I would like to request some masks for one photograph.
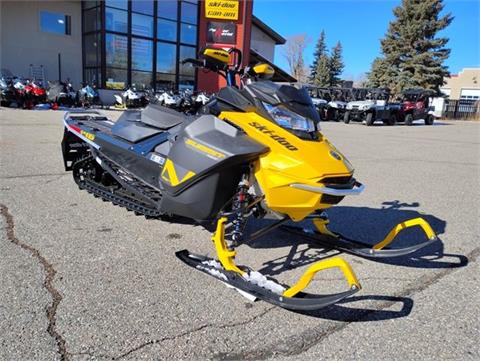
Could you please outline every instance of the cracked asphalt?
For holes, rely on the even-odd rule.
[[[278,308],[264,302],[251,303],[221,283],[182,264],[175,256],[175,251],[183,249],[214,256],[209,232],[200,226],[148,220],[104,202],[77,188],[70,173],[64,173],[60,147],[63,111],[29,111],[0,108],[0,360],[268,360],[310,360],[320,358],[334,360],[425,360],[480,360],[479,304],[480,136],[480,122],[439,122],[434,126],[366,127],[360,124],[321,123],[324,133],[346,155],[356,168],[356,178],[367,186],[363,196],[347,199],[329,212],[332,227],[347,235],[372,244],[383,238],[397,222],[419,216],[426,218],[442,240],[410,256],[376,262],[343,254],[353,267],[363,287],[354,297],[326,309],[308,313],[296,313]],[[296,236],[277,230],[268,236],[239,247],[237,260],[290,285],[314,261],[339,254],[310,244]],[[309,287],[310,292],[327,293],[344,289],[345,285],[338,271],[325,271],[318,275]],[[424,240],[418,229],[405,231],[397,242],[400,247]],[[248,226],[249,231],[265,224],[269,221],[258,221]],[[106,112],[115,120],[119,112]]]

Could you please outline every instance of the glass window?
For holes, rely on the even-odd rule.
[[[110,68],[106,68],[106,88],[111,89],[125,89],[127,84],[127,70]]]
[[[159,92],[169,90],[173,90],[175,86],[175,75],[173,74],[169,74],[157,73],[156,76],[156,91]]]
[[[46,11],[40,11],[40,27],[41,31],[46,32],[67,35],[71,35],[71,17],[60,13],[54,13]]]
[[[181,76],[179,79],[179,84],[178,89],[181,90],[191,90],[193,91],[195,83],[195,81],[193,77],[191,77]]]
[[[176,70],[176,44],[172,44],[157,42],[157,72],[170,73],[174,74]]]
[[[85,13],[84,14],[84,33],[96,31],[101,29],[101,27],[100,8],[94,8],[83,12]]]
[[[132,86],[136,88],[136,90],[145,90],[146,88],[150,88],[152,83],[152,72],[151,72],[132,71]]]
[[[162,19],[158,19],[157,24],[157,38],[165,40],[176,41],[177,33],[177,22],[175,21],[166,20]]]
[[[85,66],[100,66],[101,62],[101,51],[100,34],[94,34],[90,35],[84,35],[85,57]]]
[[[181,24],[181,35],[180,42],[183,43],[188,44],[192,44],[192,45],[196,44],[197,32],[197,27],[193,25],[187,24]]]
[[[152,0],[146,1],[148,0],[133,0],[132,3],[132,11],[141,13],[149,15],[153,15],[153,2]]]
[[[152,71],[153,57],[153,41],[135,38],[132,38],[132,69],[148,71]]]
[[[184,2],[182,2],[181,7],[181,21],[193,24],[197,24],[197,12],[198,7],[197,5]]]
[[[108,7],[113,7],[121,9],[128,10],[128,0],[106,0],[104,4]]]
[[[114,31],[118,32],[127,33],[128,25],[128,13],[125,11],[108,8],[105,8],[105,16],[106,30]]]
[[[196,58],[196,50],[194,47],[184,46],[180,46],[180,62],[185,59],[188,58]],[[193,77],[195,73],[195,71],[194,67],[189,64],[180,64],[180,74],[185,75],[191,76]]]
[[[96,6],[99,5],[99,1],[82,1],[83,7],[84,9],[88,9]]]
[[[153,37],[153,17],[149,16],[142,15],[136,14],[132,14],[132,34],[148,37]]]
[[[175,20],[177,19],[177,8],[178,2],[175,0],[174,1],[170,0],[158,0],[157,2],[158,6],[157,11],[157,15],[160,17]]]
[[[106,62],[107,66],[127,69],[127,54],[128,50],[127,45],[127,37],[113,34],[106,34]]]
[[[84,71],[85,78],[85,82],[93,86],[93,85],[97,86],[97,87],[101,85],[101,72],[99,68],[85,68],[85,73]]]

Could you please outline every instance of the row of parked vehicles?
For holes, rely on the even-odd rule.
[[[48,108],[56,109],[59,107],[89,107],[93,105],[102,105],[97,91],[94,86],[84,83],[78,90],[74,90],[70,83],[57,81],[49,82],[44,86],[42,82],[28,79],[13,77],[2,77],[0,80],[0,105],[8,107],[12,106],[25,109],[32,109],[38,106]]]
[[[17,77],[11,75],[5,75],[6,71],[2,68],[2,75],[0,79],[0,106],[28,109],[38,108],[49,109],[57,109],[61,107],[79,107],[88,108],[93,106],[104,107],[95,85],[85,83],[76,91],[70,82],[48,81],[45,86],[39,81]],[[165,90],[154,92],[151,88],[138,92],[134,85],[119,93],[113,95],[114,107],[118,109],[137,108],[144,108],[150,103],[158,104],[184,113],[195,114],[209,101],[210,96],[203,92],[194,92],[189,89],[179,91]]]
[[[353,121],[357,121],[364,122],[367,126],[371,126],[377,121],[381,121],[387,125],[394,125],[401,122],[407,125],[412,125],[415,120],[424,120],[426,125],[433,125],[435,118],[435,107],[442,103],[436,93],[430,90],[420,89],[410,89],[406,90],[393,102],[390,101],[391,95],[389,89],[383,88],[326,88],[308,87],[309,92],[322,120],[327,121],[342,121],[347,124]],[[433,105],[436,100],[438,105]]]
[[[158,104],[175,110],[183,113],[192,114],[196,114],[204,104],[205,105],[211,97],[204,92],[194,92],[190,89],[186,89],[177,91],[169,90],[160,90],[156,92],[151,89],[149,89],[139,92],[134,87],[130,87],[118,94],[114,94],[115,103],[114,105],[116,109],[139,108],[144,107],[151,103]]]

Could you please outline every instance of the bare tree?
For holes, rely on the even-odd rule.
[[[299,81],[303,83],[308,81],[308,75],[309,71],[305,64],[303,56],[304,51],[309,41],[306,34],[299,34],[288,37],[286,44],[282,47],[283,55],[287,61],[290,71],[291,75]]]
[[[354,87],[363,88],[367,86],[368,81],[367,74],[365,72],[358,74],[355,78],[351,79],[353,80],[353,85]]]

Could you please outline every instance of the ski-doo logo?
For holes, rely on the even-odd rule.
[[[252,122],[248,124],[265,134],[270,135],[270,137],[286,148],[292,151],[294,151],[298,150],[298,148],[289,143],[285,138],[277,135],[274,131],[270,130],[266,127],[256,122]]]

